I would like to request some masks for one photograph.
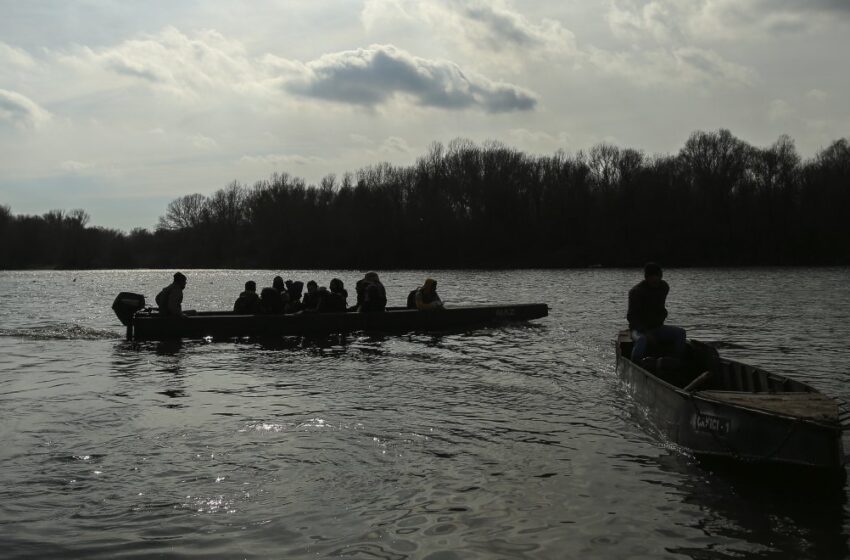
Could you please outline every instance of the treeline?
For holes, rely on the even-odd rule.
[[[83,210],[49,212],[42,216],[13,216],[8,207],[0,207],[0,268],[190,267],[329,268],[553,267],[636,265],[652,259],[667,265],[850,265],[850,141],[841,138],[805,162],[786,135],[767,148],[754,147],[724,130],[713,132],[694,132],[677,155],[648,156],[640,151],[602,144],[574,155],[531,156],[492,141],[480,146],[463,139],[433,146],[413,166],[374,165],[339,178],[330,174],[315,186],[285,173],[249,186],[233,183],[208,196],[193,194],[172,201],[154,230],[136,229],[128,234],[87,225],[88,217]]]

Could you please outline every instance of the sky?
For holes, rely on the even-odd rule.
[[[653,154],[677,153],[692,131],[725,129],[756,146],[768,146],[787,133],[805,158],[850,133],[850,0],[303,0],[251,2],[208,0],[0,0],[0,202],[17,214],[41,214],[51,209],[84,208],[91,216],[90,224],[121,229],[152,228],[170,200],[191,193],[209,194],[235,181],[250,185],[277,172],[304,178],[309,183],[377,163],[412,164],[434,143],[463,138],[480,143],[491,139],[532,154],[577,153],[603,141]]]

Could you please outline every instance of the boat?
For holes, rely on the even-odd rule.
[[[648,358],[637,364],[631,360],[632,340],[629,330],[619,332],[616,342],[617,370],[635,401],[644,407],[649,419],[669,440],[691,452],[697,459],[712,463],[788,467],[795,470],[817,469],[843,475],[845,459],[842,436],[847,413],[839,402],[805,383],[743,363],[720,357],[716,349],[696,340],[688,340],[686,356],[681,359],[667,358]]]
[[[202,338],[225,339],[243,337],[287,336],[318,336],[362,331],[385,333],[442,331],[510,321],[527,321],[548,316],[548,306],[544,303],[505,305],[486,305],[447,307],[439,310],[425,311],[390,306],[386,311],[377,313],[340,312],[334,313],[256,314],[238,314],[231,311],[187,312],[186,317],[179,318],[160,314],[157,308],[145,307],[144,296],[123,291],[117,297],[112,307],[119,319],[126,327],[126,339],[134,340],[198,339]]]

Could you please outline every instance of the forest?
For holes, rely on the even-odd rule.
[[[784,135],[768,147],[754,147],[726,130],[693,132],[677,154],[648,155],[638,150],[603,143],[575,154],[529,155],[493,141],[479,145],[464,139],[434,144],[409,167],[379,163],[339,177],[328,174],[316,186],[282,172],[248,186],[235,181],[209,194],[192,194],[172,200],[154,228],[123,231],[90,226],[85,210],[52,210],[42,215],[17,215],[0,203],[0,269],[61,268],[65,269],[126,268],[400,269],[637,266],[651,259],[667,266],[850,265],[850,141],[841,138],[808,159],[801,158],[792,139]]]

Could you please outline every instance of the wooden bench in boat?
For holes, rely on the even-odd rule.
[[[706,390],[708,391],[698,391],[700,396],[740,406],[767,411],[784,415],[824,422],[839,422],[839,410],[838,403],[833,399],[817,392],[756,393],[729,391]]]

